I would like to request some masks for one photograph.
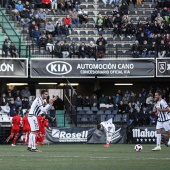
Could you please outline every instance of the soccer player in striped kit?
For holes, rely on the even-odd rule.
[[[37,97],[33,102],[31,106],[30,111],[28,115],[28,120],[30,125],[31,131],[29,138],[28,149],[26,149],[33,152],[37,152],[39,151],[36,147],[36,140],[35,142],[36,135],[36,131],[39,130],[38,121],[37,122],[37,117],[40,113],[41,112],[47,112],[51,108],[53,103],[57,98],[55,97],[51,99],[49,99],[49,102],[45,107],[44,104],[45,103],[48,96],[48,91],[46,90],[42,90],[41,93],[41,97]]]
[[[159,89],[155,94],[155,98],[157,101],[156,107],[157,111],[158,119],[157,118],[156,130],[157,146],[153,149],[151,150],[154,151],[160,151],[161,149],[161,129],[164,128],[166,133],[167,133],[168,137],[170,137],[170,130],[169,119],[169,113],[170,109],[167,103],[163,98],[162,100],[162,95],[163,95],[161,91]],[[168,146],[170,145],[170,138],[169,139],[169,140],[167,144],[165,145]]]
[[[115,126],[112,122],[112,118],[107,121],[101,122],[97,127],[98,130],[103,130],[103,128],[106,134],[106,144],[104,146],[105,148],[110,147],[110,145],[111,139],[113,135],[115,132]]]

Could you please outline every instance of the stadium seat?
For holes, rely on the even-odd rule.
[[[90,111],[91,110],[90,107],[83,107],[83,110],[86,111]]]
[[[122,122],[125,122],[125,124],[128,120],[128,114],[123,114],[122,117]]]
[[[113,110],[112,114],[115,115],[117,114],[117,110]]]
[[[110,115],[111,114],[111,110],[105,110],[105,114]]]
[[[99,111],[98,110],[98,108],[96,107],[91,107],[91,110],[95,112]]]
[[[82,107],[77,107],[77,111],[82,111],[83,110]]]
[[[120,114],[118,114],[114,116],[114,118],[113,122],[116,123],[117,121],[117,123],[122,121],[122,115]]]

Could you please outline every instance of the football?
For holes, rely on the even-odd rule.
[[[138,152],[142,151],[143,148],[142,145],[138,144],[137,145],[136,144],[134,148],[136,152]]]

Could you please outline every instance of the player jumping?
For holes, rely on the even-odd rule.
[[[113,135],[115,132],[115,126],[112,122],[112,118],[107,121],[101,122],[97,127],[98,130],[103,130],[103,128],[106,133],[106,144],[104,146],[105,148],[110,147],[110,145],[111,139]]]

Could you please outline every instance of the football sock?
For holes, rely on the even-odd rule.
[[[35,140],[36,135],[34,134],[32,134],[32,149],[36,149],[36,145]]]
[[[157,140],[157,146],[160,147],[161,141],[161,134],[156,134]]]
[[[25,144],[25,137],[23,137],[23,144]]]
[[[32,133],[30,133],[29,136],[28,147],[31,148],[32,140]]]
[[[110,143],[111,139],[111,137],[107,137],[107,141],[106,141],[108,145]]]
[[[15,135],[13,140],[12,143],[12,144],[16,144],[16,143],[18,136],[19,135]]]

